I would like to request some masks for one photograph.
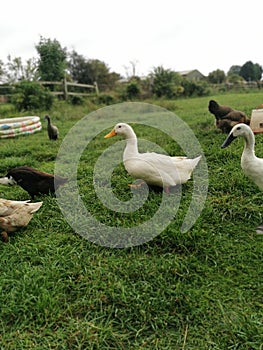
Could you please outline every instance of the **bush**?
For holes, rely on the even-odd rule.
[[[18,111],[37,110],[49,110],[52,106],[54,99],[51,93],[45,88],[36,82],[23,81],[15,86],[15,92],[11,98],[11,103],[13,103]]]
[[[196,96],[200,97],[209,95],[209,91],[208,86],[206,82],[198,82],[191,80],[185,79],[182,81],[182,85],[184,89],[183,95],[186,97],[192,97]]]
[[[83,105],[84,103],[84,98],[81,96],[76,95],[72,95],[71,97],[70,95],[70,103],[73,105]]]
[[[132,99],[138,97],[140,94],[140,88],[137,82],[133,81],[131,82],[127,85],[126,90],[127,97],[128,99]]]
[[[100,104],[110,105],[116,103],[115,99],[112,95],[106,94],[102,94],[100,95],[96,98],[96,102]]]
[[[170,99],[175,98],[181,95],[183,91],[181,83],[181,76],[177,73],[168,69],[165,69],[161,66],[154,68],[153,72],[151,73],[152,83],[152,90],[153,92],[158,98],[163,97]]]

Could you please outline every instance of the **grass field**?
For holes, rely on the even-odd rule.
[[[198,139],[206,158],[209,178],[208,192],[202,213],[189,231],[183,233],[180,229],[191,200],[193,185],[192,179],[183,186],[180,204],[176,216],[164,231],[156,237],[142,245],[121,249],[98,246],[77,234],[64,218],[55,197],[43,196],[35,200],[43,200],[43,206],[34,216],[27,228],[11,235],[9,243],[0,243],[0,349],[9,350],[84,349],[184,350],[226,350],[263,350],[263,237],[256,234],[255,229],[262,221],[262,192],[241,173],[240,160],[243,147],[242,140],[237,139],[226,149],[219,148],[227,136],[214,128],[214,118],[207,110],[208,101],[213,98],[222,104],[226,104],[250,114],[251,110],[263,102],[262,92],[257,93],[232,94],[171,101],[148,101],[175,113],[190,126]],[[52,173],[60,146],[68,132],[81,118],[99,107],[91,104],[73,107],[58,101],[50,113],[53,122],[60,128],[60,140],[52,143],[48,140],[44,121],[42,131],[33,135],[1,140],[0,176],[5,175],[8,169],[20,165],[27,165]],[[91,146],[81,155],[77,176],[81,197],[87,208],[98,220],[112,226],[116,225],[129,227],[150,217],[157,209],[162,197],[162,191],[150,191],[148,200],[143,209],[129,214],[114,213],[101,204],[93,188],[93,167],[99,155],[117,140],[105,140],[102,133],[92,141]],[[113,191],[120,200],[126,201],[131,197],[128,183],[132,181],[121,164],[112,174]],[[181,151],[176,144],[148,128],[134,125],[134,129],[140,136],[160,145],[169,153]],[[1,197],[18,200],[29,199],[28,193],[18,187],[1,187]],[[0,117],[18,116],[11,107],[0,105]],[[263,158],[263,135],[257,134],[255,153]],[[43,119],[46,111],[37,114]]]

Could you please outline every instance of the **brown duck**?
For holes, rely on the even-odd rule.
[[[28,192],[32,199],[37,195],[42,194],[47,194],[54,193],[60,186],[65,184],[69,179],[59,176],[55,176],[51,174],[37,170],[28,166],[21,166],[12,169],[7,173],[5,177],[0,178],[0,184],[7,185],[18,185],[26,191]]]
[[[216,127],[222,130],[222,132],[229,133],[233,126],[239,123],[244,123],[248,125],[250,124],[250,119],[247,118],[244,112],[237,110],[225,105],[221,105],[219,104],[214,100],[210,100],[208,105],[208,109],[210,113],[214,115],[216,119]]]

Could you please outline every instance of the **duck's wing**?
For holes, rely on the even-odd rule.
[[[180,157],[174,157],[173,162],[175,166],[178,177],[179,175],[180,183],[184,183],[188,180],[190,179],[192,173],[196,167],[199,162],[201,158],[201,156],[194,158]]]
[[[254,155],[255,156],[250,156],[242,155],[241,160],[241,166],[244,173],[251,180],[262,190],[263,190],[263,158],[260,158]]]
[[[200,160],[202,156],[199,156],[195,158],[189,158],[185,156],[171,156],[163,154],[161,154],[153,152],[148,152],[150,153],[145,153],[139,154],[139,157],[146,162],[148,162],[156,167],[164,168],[168,169],[168,168],[172,169],[175,167],[185,168],[189,168],[194,169]]]
[[[57,127],[56,126],[52,124],[48,129],[48,132],[49,138],[53,139],[57,139],[59,135],[59,131]]]
[[[163,174],[171,172],[174,167],[171,157],[165,155],[152,152],[146,153],[139,153],[131,157],[124,159],[124,164],[125,168],[129,174],[133,177],[137,179],[141,179],[145,181],[150,184],[162,185],[163,179]]]
[[[15,211],[5,216],[0,217],[0,227],[8,232],[12,232],[17,230],[19,228],[27,226],[29,222],[32,218],[34,213],[42,206],[42,202],[30,203],[25,202],[21,207],[17,207]]]
[[[28,200],[24,201],[16,201],[4,199],[0,199],[0,217],[7,216],[13,214],[16,210],[20,208],[31,201]]]
[[[0,202],[0,217],[7,215],[8,215],[8,208],[4,203]]]
[[[142,153],[137,155],[132,158],[126,159],[124,163],[126,169],[130,175],[138,179],[142,179],[149,183],[161,185],[163,183],[167,186],[173,186],[184,183],[190,178],[192,172],[200,160],[201,156],[192,159],[185,157],[173,157],[166,155],[152,152],[150,153]]]
[[[39,208],[42,206],[43,202],[35,202],[33,203],[29,202],[31,203],[26,203],[23,209],[27,212],[31,214],[35,213],[38,209],[39,211]]]

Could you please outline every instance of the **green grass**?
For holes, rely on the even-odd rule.
[[[258,350],[263,349],[263,300],[262,293],[263,271],[263,237],[255,234],[255,229],[262,221],[262,192],[241,173],[240,158],[243,146],[242,140],[235,140],[226,150],[220,148],[226,136],[214,128],[214,118],[207,110],[208,100],[213,98],[222,103],[244,111],[249,115],[252,109],[262,102],[262,93],[255,93],[220,95],[211,97],[169,101],[147,101],[168,109],[180,116],[192,129],[200,142],[206,158],[209,174],[209,187],[204,209],[193,227],[183,234],[180,228],[188,208],[192,193],[192,180],[183,186],[181,202],[176,217],[162,233],[152,240],[140,246],[123,249],[106,248],[92,243],[75,233],[63,216],[54,197],[44,196],[36,198],[43,201],[43,206],[34,216],[27,228],[11,235],[9,243],[0,245],[0,349],[6,350],[45,349],[142,349],[169,349]],[[49,142],[45,130],[32,135],[2,140],[0,150],[1,157],[0,176],[4,175],[10,167],[27,164],[44,171],[53,172],[57,153],[63,138],[74,124],[85,115],[98,108],[90,103],[85,106],[72,107],[59,102],[50,113],[53,122],[59,127],[61,137],[58,142]],[[150,191],[148,200],[143,209],[130,214],[114,213],[103,206],[96,196],[93,186],[93,167],[99,154],[113,141],[105,140],[101,134],[82,155],[78,170],[78,183],[82,199],[89,211],[107,225],[133,226],[154,214],[163,194],[157,191]],[[112,175],[113,190],[120,200],[131,199],[130,191],[127,185],[131,180],[121,164]],[[174,144],[146,127],[134,125],[139,135],[158,143],[170,153],[174,149]],[[27,193],[18,187],[1,187],[1,197],[19,200],[29,199]],[[256,154],[263,157],[263,135],[256,135]]]

